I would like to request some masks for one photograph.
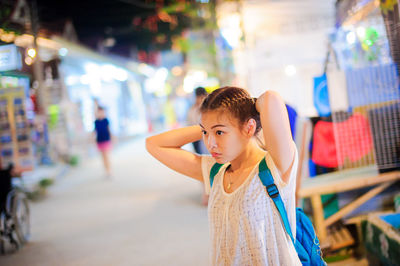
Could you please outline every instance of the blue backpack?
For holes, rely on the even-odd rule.
[[[259,165],[259,177],[265,187],[268,194],[273,201],[280,214],[285,230],[292,240],[292,241],[297,252],[302,265],[315,266],[326,265],[321,255],[321,251],[318,238],[317,237],[312,224],[301,208],[296,208],[296,239],[294,239],[292,233],[285,208],[277,187],[274,183],[274,180],[264,158]],[[218,172],[222,165],[222,164],[215,163],[210,172],[210,185],[212,188],[213,181],[215,176]]]

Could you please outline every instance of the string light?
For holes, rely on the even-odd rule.
[[[31,56],[29,57],[34,58],[36,55],[36,50],[33,48],[29,48],[27,51],[28,56]]]

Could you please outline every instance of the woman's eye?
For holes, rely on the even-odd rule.
[[[205,135],[208,133],[204,130],[202,130],[202,134]]]
[[[217,135],[222,135],[223,133],[224,132],[219,130],[217,131],[216,132]]]

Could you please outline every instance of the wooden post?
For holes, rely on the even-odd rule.
[[[329,226],[355,209],[387,188],[387,187],[391,185],[396,181],[391,181],[393,182],[387,182],[380,185],[370,190],[366,193],[341,209],[337,212],[326,219],[325,224],[326,227]]]
[[[325,242],[327,238],[327,231],[325,226],[323,208],[322,201],[320,195],[316,194],[318,195],[312,195],[311,198],[311,202],[313,211],[314,223],[316,231],[316,233],[320,241],[321,242]]]
[[[303,165],[305,154],[305,152],[307,148],[306,140],[307,134],[307,128],[308,124],[307,121],[303,121],[302,139],[299,154],[298,166],[296,180],[296,206],[298,206],[299,198],[300,198],[298,194],[301,186],[302,180],[302,175]]]

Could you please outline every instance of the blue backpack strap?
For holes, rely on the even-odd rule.
[[[212,187],[215,175],[219,172],[220,168],[224,165],[223,164],[215,163],[212,167],[210,173],[210,188]]]
[[[295,244],[290,225],[288,219],[284,204],[280,195],[277,187],[274,182],[273,176],[272,176],[271,172],[266,163],[265,158],[263,158],[259,165],[259,176],[263,184],[266,188],[266,190],[268,194],[273,201],[276,207],[279,212],[285,228],[287,233],[288,233],[293,242],[293,244]]]

